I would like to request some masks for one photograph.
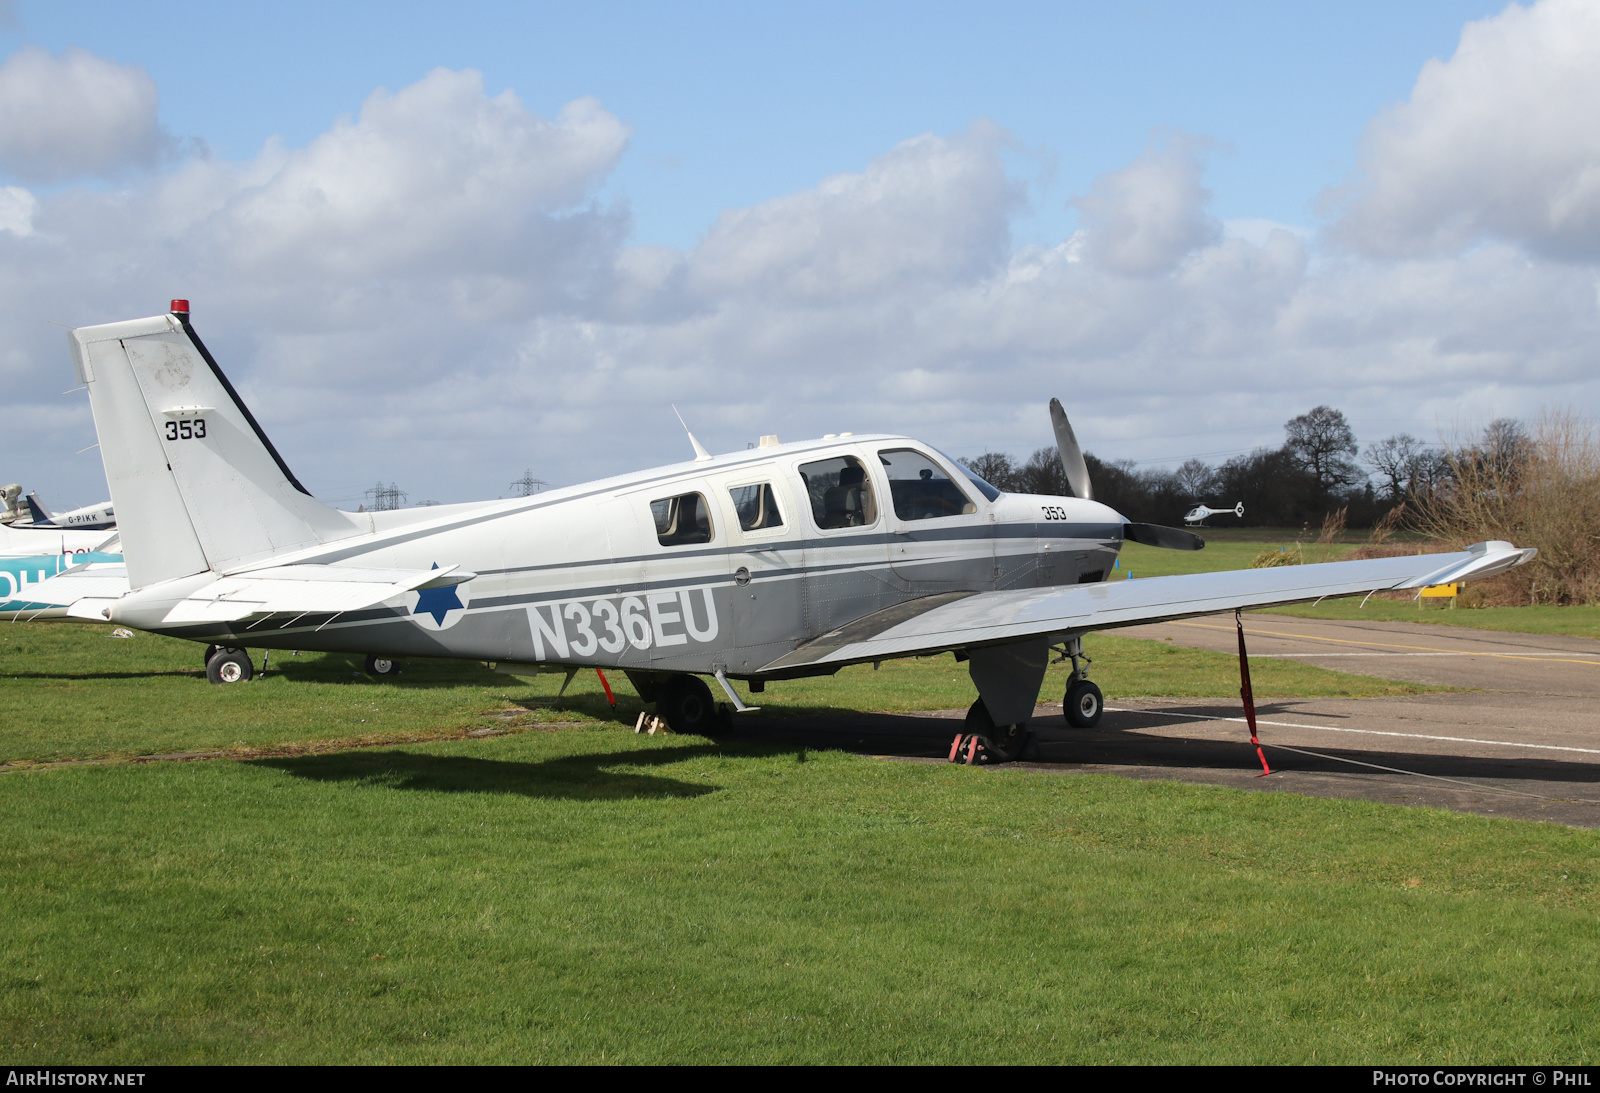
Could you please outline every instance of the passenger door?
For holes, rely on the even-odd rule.
[[[734,641],[727,667],[734,674],[753,671],[793,650],[804,633],[805,542],[798,521],[799,511],[779,468],[771,465],[726,476],[713,483],[712,490],[722,510],[729,543],[728,563],[732,575],[728,614]]]

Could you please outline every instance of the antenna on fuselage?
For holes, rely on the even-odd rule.
[[[690,442],[696,454],[695,461],[699,462],[712,460],[712,456],[695,437],[688,427],[681,414],[674,404],[672,407],[681,424],[684,428]]]

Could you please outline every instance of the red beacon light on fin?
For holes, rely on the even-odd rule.
[[[189,301],[185,299],[172,299],[170,307],[170,311],[174,314],[182,316],[187,316],[190,311]]]

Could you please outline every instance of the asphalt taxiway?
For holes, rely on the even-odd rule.
[[[1292,658],[1330,669],[1469,690],[1394,698],[1268,700],[1257,703],[1259,735],[1273,773],[1263,777],[1237,700],[1111,699],[1099,725],[1090,731],[1066,727],[1058,703],[1040,705],[1032,722],[1037,744],[1019,768],[1059,772],[1089,772],[1445,808],[1496,816],[1600,828],[1600,642],[1590,638],[1486,631],[1432,624],[1332,621],[1256,614],[1244,616],[1251,659]],[[944,757],[964,710],[912,715],[816,715],[766,723],[752,735],[931,761]],[[1237,652],[1232,615],[1129,628],[1122,634],[1230,653]]]

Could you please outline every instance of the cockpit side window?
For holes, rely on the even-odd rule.
[[[935,460],[923,453],[912,449],[891,449],[878,453],[889,479],[892,498],[896,515],[905,522],[976,513],[976,505],[949,476]]]
[[[876,503],[866,469],[858,459],[848,455],[801,465],[799,471],[806,486],[817,528],[832,529],[870,526],[877,522]]]
[[[769,483],[731,487],[730,496],[743,531],[757,531],[784,526],[774,490]]]
[[[673,546],[710,543],[714,535],[708,505],[700,493],[690,493],[651,502],[651,508],[659,543],[663,546]]]

